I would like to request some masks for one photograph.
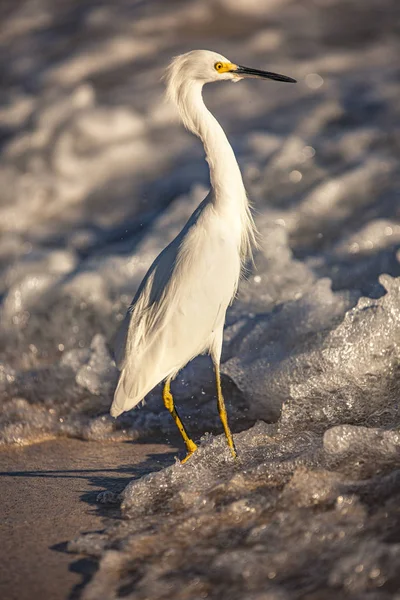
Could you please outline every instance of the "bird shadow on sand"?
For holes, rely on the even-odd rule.
[[[130,481],[138,479],[147,474],[158,471],[174,463],[178,454],[184,455],[183,451],[172,450],[164,453],[149,453],[143,461],[133,464],[122,464],[114,469],[99,469],[98,473],[88,471],[86,477],[89,486],[94,489],[89,489],[81,494],[80,500],[92,507],[92,511],[98,515],[105,518],[120,518],[119,501],[118,497]]]
[[[85,479],[89,488],[81,494],[80,501],[86,503],[91,507],[90,511],[103,518],[105,528],[109,521],[121,519],[120,504],[118,496],[130,481],[137,479],[147,474],[157,471],[174,463],[178,451],[173,450],[163,453],[150,453],[140,462],[133,464],[122,464],[114,469],[64,470],[45,472],[40,472],[40,476],[59,477],[63,478],[67,477]],[[98,561],[95,557],[81,555],[69,565],[69,570],[81,576],[81,581],[72,588],[68,595],[68,600],[79,600],[82,596],[83,591],[92,578],[98,568]],[[73,555],[69,550],[68,546],[70,539],[49,547],[54,551]],[[95,530],[80,531],[78,535],[93,533],[102,533],[103,528]],[[99,495],[103,497],[106,501],[99,501]]]

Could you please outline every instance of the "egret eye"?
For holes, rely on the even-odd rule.
[[[215,69],[218,71],[221,71],[222,67],[223,69],[223,64],[221,62],[217,62],[215,65]]]

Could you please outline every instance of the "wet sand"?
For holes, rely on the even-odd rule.
[[[103,507],[96,502],[97,494],[103,490],[121,491],[132,478],[158,469],[173,462],[177,451],[174,445],[142,443],[100,443],[66,439],[49,441],[26,447],[7,448],[0,451],[1,490],[2,494],[0,512],[0,597],[4,600],[55,600],[79,598],[81,589],[96,567],[93,561],[66,552],[66,543],[82,532],[103,530],[106,519],[117,511],[115,507]]]

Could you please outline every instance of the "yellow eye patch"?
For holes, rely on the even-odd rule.
[[[221,73],[225,73],[233,71],[237,69],[237,65],[229,62],[216,62],[214,66],[217,72]]]

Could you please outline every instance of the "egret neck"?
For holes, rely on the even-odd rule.
[[[203,82],[194,80],[188,80],[182,83],[175,99],[180,115],[186,128],[200,138],[204,145],[207,161],[209,165],[211,186],[213,190],[212,201],[217,212],[228,219],[240,235],[239,243],[241,257],[244,262],[252,256],[251,249],[255,244],[256,231],[239,166],[232,148],[220,124],[205,105],[202,94]]]

